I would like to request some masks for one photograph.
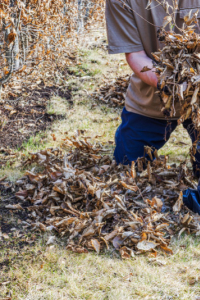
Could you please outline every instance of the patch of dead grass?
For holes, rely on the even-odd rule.
[[[34,250],[35,254],[33,257],[24,254],[24,258],[12,264],[9,269],[4,275],[11,280],[11,284],[4,286],[4,292],[6,293],[5,289],[11,289],[13,294],[14,299],[35,300],[43,299],[47,300],[54,299],[87,299],[96,300],[109,299],[113,300],[142,299],[180,299],[185,300],[194,299],[200,293],[200,276],[199,259],[196,255],[197,251],[200,251],[199,240],[189,236],[185,236],[181,240],[177,241],[172,245],[174,252],[174,256],[168,256],[160,255],[154,260],[147,256],[137,256],[131,260],[123,261],[114,257],[109,252],[99,256],[93,253],[80,255],[72,253],[57,245],[48,247],[37,245]],[[159,266],[156,261],[163,263]],[[2,293],[2,286],[0,286],[0,293]]]
[[[169,159],[173,162],[178,160],[179,161],[183,161],[187,158],[189,158],[189,148],[190,148],[192,144],[189,136],[187,132],[183,127],[182,125],[180,126],[178,126],[176,130],[172,133],[170,138],[168,142],[166,144],[159,152],[159,154],[164,155],[169,155]]]
[[[8,180],[13,182],[20,178],[24,175],[23,171],[19,169],[14,169],[10,168],[6,167],[8,168],[2,169],[0,171],[0,178],[4,178],[2,177],[7,176],[7,178]]]

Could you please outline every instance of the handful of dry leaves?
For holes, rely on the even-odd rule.
[[[176,102],[180,101],[182,109],[181,112],[181,116],[179,120],[179,124],[191,117],[196,129],[200,128],[200,82],[200,35],[195,32],[195,26],[198,26],[198,10],[192,14],[192,10],[184,19],[184,25],[182,29],[180,29],[181,34],[174,33],[173,31],[166,31],[165,28],[172,20],[171,16],[165,17],[162,28],[158,32],[158,39],[165,44],[164,48],[155,53],[152,53],[155,61],[155,72],[159,75],[161,91],[160,94],[163,106],[162,110],[164,114],[171,117],[176,115],[175,106]],[[141,71],[145,71],[145,67],[144,69]]]
[[[68,154],[64,155],[60,149],[49,149],[32,154],[27,164],[35,163],[41,171],[27,171],[24,177],[17,181],[18,191],[15,196],[21,201],[17,208],[27,208],[29,213],[26,225],[44,232],[50,230],[55,238],[55,232],[66,240],[66,248],[75,252],[84,253],[94,249],[97,253],[106,249],[115,249],[120,252],[122,258],[128,258],[134,255],[147,252],[156,257],[158,249],[167,253],[172,253],[169,244],[172,236],[185,232],[200,234],[199,224],[200,218],[184,207],[182,200],[182,191],[190,187],[195,187],[190,172],[184,164],[178,167],[174,165],[168,165],[166,157],[158,158],[156,150],[154,154],[156,159],[151,163],[142,158],[138,161],[137,169],[134,162],[131,167],[118,165],[108,156],[100,143],[92,143],[88,137],[83,137],[80,141],[77,137],[67,138],[62,147]],[[153,149],[146,147],[145,152],[151,157]],[[142,169],[146,163],[148,169]]]

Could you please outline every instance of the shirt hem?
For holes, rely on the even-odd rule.
[[[135,113],[146,117],[154,119],[163,120],[170,121],[170,120],[172,121],[177,120],[181,117],[171,117],[169,118],[168,116],[168,118],[163,115],[163,117],[159,117],[155,116],[157,117],[150,115],[142,113],[144,112],[138,111],[135,109],[128,107],[125,105],[126,110],[129,112]]]
[[[141,46],[125,46],[127,47],[121,46],[123,47],[108,47],[108,53],[111,54],[126,53],[131,53],[138,52],[143,50],[145,49]]]

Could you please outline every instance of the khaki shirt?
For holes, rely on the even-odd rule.
[[[123,53],[130,53],[144,50],[149,58],[153,58],[151,53],[163,48],[164,44],[159,42],[157,38],[157,31],[163,22],[163,18],[167,15],[163,7],[153,0],[149,9],[145,9],[149,0],[122,0],[127,5],[123,5],[119,0],[106,0],[106,23],[107,21],[108,49],[110,54]],[[125,106],[128,111],[140,114],[146,116],[158,119],[166,119],[161,111],[162,105],[158,94],[155,94],[156,90],[155,88],[145,83],[133,73],[126,95]],[[195,12],[199,7],[199,14],[198,18],[200,18],[200,0],[179,0],[179,9],[176,15],[176,22],[179,27],[182,27],[184,16],[193,8]],[[176,115],[173,119],[179,118],[181,108],[179,102],[175,103]],[[167,0],[169,4],[172,4],[172,0]]]

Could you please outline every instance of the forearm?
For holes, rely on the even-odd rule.
[[[158,79],[154,71],[152,70],[145,72],[141,72],[141,71],[145,65],[146,66],[149,68],[153,68],[153,64],[151,59],[148,57],[144,51],[139,51],[141,52],[131,53],[127,53],[126,55],[126,59],[129,65],[133,71],[142,81],[151,86],[156,87],[157,87]]]

